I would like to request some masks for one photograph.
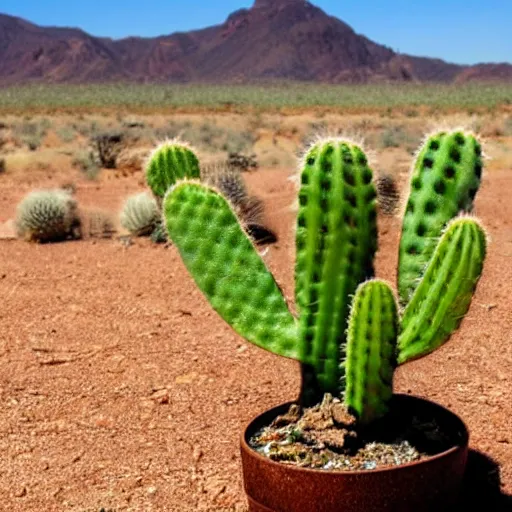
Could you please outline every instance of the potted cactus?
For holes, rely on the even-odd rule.
[[[465,466],[469,436],[463,421],[450,411],[423,398],[393,393],[393,373],[397,366],[426,355],[446,342],[465,316],[481,274],[486,251],[486,235],[479,221],[470,215],[482,172],[481,146],[473,134],[458,130],[431,134],[420,149],[411,174],[410,192],[404,210],[397,275],[398,300],[390,284],[374,277],[374,256],[378,246],[376,196],[373,174],[363,149],[349,140],[333,138],[318,141],[306,153],[301,167],[296,230],[295,314],[291,313],[278,285],[242,227],[228,200],[218,191],[181,172],[175,182],[158,152],[149,165],[148,183],[164,183],[163,221],[190,274],[216,311],[239,334],[263,349],[301,362],[302,386],[297,401],[280,405],[257,416],[242,433],[241,446],[244,483],[251,511],[394,511],[445,510],[456,502]]]

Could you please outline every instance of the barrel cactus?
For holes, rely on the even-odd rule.
[[[238,168],[229,166],[224,163],[214,163],[201,167],[201,181],[220,191],[230,202],[233,206],[237,214],[246,226],[251,225],[261,225],[263,221],[263,204],[261,200],[254,196],[249,195],[248,191],[240,171]]]
[[[177,180],[184,179],[199,179],[200,175],[199,161],[195,153],[189,145],[176,139],[165,141],[153,151],[149,157],[146,169],[146,180],[159,205],[168,188],[175,184]]]
[[[301,167],[296,228],[295,295],[296,314],[292,314],[278,285],[243,229],[230,203],[218,190],[197,181],[179,180],[167,190],[163,202],[163,219],[170,238],[175,244],[189,272],[214,309],[238,333],[257,346],[301,363],[303,380],[300,401],[303,406],[319,403],[325,393],[340,396],[363,425],[386,415],[393,392],[393,373],[398,365],[430,353],[449,339],[467,312],[482,271],[486,250],[486,236],[480,222],[468,214],[479,185],[482,165],[480,145],[472,133],[457,132],[436,134],[428,138],[418,155],[412,178],[408,204],[403,223],[398,280],[402,301],[397,299],[391,285],[374,277],[374,256],[377,249],[377,195],[371,168],[361,147],[348,140],[335,138],[320,140],[307,151]]]
[[[81,224],[76,201],[69,192],[61,189],[38,190],[31,192],[18,204],[15,223],[18,236],[30,241],[43,242],[54,242],[72,238],[81,238]]]
[[[146,192],[142,192],[133,195],[127,198],[123,206],[120,216],[120,220],[121,226],[135,236],[148,236],[154,231],[158,224],[160,217],[158,206],[155,198]]]
[[[376,179],[376,186],[378,198],[379,211],[386,215],[393,215],[395,212],[399,203],[400,197],[399,191],[395,179],[391,174],[384,173]]]

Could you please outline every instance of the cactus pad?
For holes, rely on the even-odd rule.
[[[297,348],[297,336],[296,321],[289,311],[281,291],[241,226],[231,206],[224,197],[209,187],[195,182],[186,181],[177,183],[165,196],[163,205],[164,221],[170,238],[177,247],[188,270],[214,309],[239,334],[260,347],[286,357],[299,359],[300,354]]]
[[[388,405],[393,393],[392,383],[394,370],[396,366],[396,343],[398,332],[398,322],[397,305],[392,289],[384,281],[372,280],[361,284],[358,288],[354,299],[349,321],[348,336],[345,365],[346,369],[346,379],[345,402],[356,415],[363,425],[383,416],[389,409]]]
[[[299,314],[299,344],[303,360],[311,361],[317,384],[323,392],[340,393],[341,370],[339,362],[343,356],[340,352],[345,343],[346,320],[349,313],[350,299],[360,282],[372,277],[374,272],[373,259],[377,246],[376,205],[376,193],[366,155],[358,146],[341,139],[326,139],[313,146],[306,155],[301,176],[296,236],[296,262],[295,266],[296,302]]]
[[[460,131],[455,131],[450,133],[440,132],[428,138],[418,155],[411,179],[411,189],[404,216],[399,253],[398,286],[401,303],[405,306],[411,298],[422,274],[435,249],[436,242],[449,221],[461,212],[471,213],[474,199],[479,187],[482,171],[481,146],[473,135]]]
[[[469,308],[473,294],[481,274],[486,253],[486,236],[484,230],[474,218],[462,217],[452,221],[441,238],[423,278],[404,312],[402,320],[402,330],[398,343],[399,351],[398,362],[402,363],[426,355],[444,343],[458,327]]]
[[[197,157],[194,153],[187,145],[177,141],[169,141],[162,144],[155,149],[149,159],[146,170],[146,180],[154,195],[159,198],[163,198],[168,189],[172,186],[179,180],[187,178],[192,179],[199,178],[200,174],[199,162]]]

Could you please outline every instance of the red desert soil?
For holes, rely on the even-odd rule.
[[[254,347],[239,337],[212,311],[192,281],[173,247],[154,246],[142,239],[127,248],[118,240],[84,241],[37,246],[20,241],[0,241],[0,509],[26,512],[123,510],[140,511],[246,510],[239,456],[239,436],[245,424],[264,409],[295,398],[299,388],[298,365]],[[512,495],[512,331],[512,259],[512,174],[504,171],[488,171],[475,208],[488,228],[491,240],[485,270],[467,318],[450,342],[434,354],[399,369],[395,389],[433,399],[461,414],[471,430],[471,446],[498,462],[504,493]],[[292,302],[293,294],[293,212],[294,186],[283,172],[259,171],[248,177],[252,190],[265,198],[270,226],[277,230],[280,242],[269,247],[265,259]],[[125,194],[138,188],[134,179],[108,182],[100,187],[81,184],[77,195],[82,204],[116,208]],[[394,282],[400,220],[382,218],[378,276]],[[16,203],[24,191],[2,183],[0,202],[0,221],[12,217]]]

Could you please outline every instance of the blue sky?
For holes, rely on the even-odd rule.
[[[398,51],[415,55],[437,57],[456,63],[501,62],[512,62],[512,0],[431,0],[427,2],[420,0],[317,0],[313,2],[330,14],[340,18],[360,33],[379,43],[384,44]],[[0,0],[0,12],[22,17],[37,24],[79,27],[94,35],[118,38],[130,35],[152,36],[198,28],[220,23],[235,9],[252,6],[252,0],[91,0],[80,1],[59,0]]]

